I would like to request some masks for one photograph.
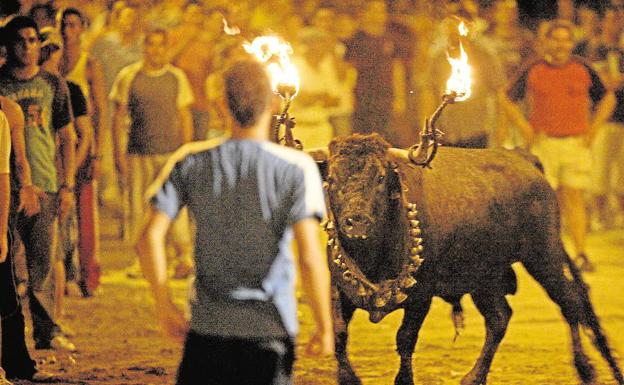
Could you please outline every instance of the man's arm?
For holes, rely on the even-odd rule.
[[[8,220],[10,204],[10,182],[8,173],[1,173],[0,176],[0,263],[4,262],[8,254]]]
[[[25,127],[24,115],[18,104],[7,98],[2,98],[3,111],[4,111],[8,121],[10,129],[12,145],[12,149],[15,160],[17,178],[19,182],[19,202],[18,211],[24,211],[24,214],[29,217],[36,214],[40,211],[40,205],[38,196],[41,192],[37,187],[32,184],[30,165],[26,156],[24,127]]]
[[[60,129],[58,133],[60,141],[61,159],[62,169],[63,173],[61,181],[61,186],[59,190],[59,198],[60,202],[59,211],[60,219],[64,220],[68,214],[73,205],[73,191],[75,187],[75,183],[76,165],[75,161],[76,149],[76,142],[77,140],[73,122],[71,122]]]
[[[101,66],[97,60],[91,58],[88,63],[90,64],[88,68],[89,72],[89,82],[94,109],[93,114],[93,125],[95,130],[94,141],[94,152],[97,160],[101,157],[101,151],[100,147],[104,140],[105,128],[108,105],[105,89],[105,83]]]
[[[587,143],[591,144],[598,130],[607,120],[613,112],[614,108],[616,104],[616,100],[615,95],[613,91],[609,91],[600,101],[596,106],[595,111],[593,115],[589,130],[587,134]]]
[[[318,223],[315,219],[309,218],[297,222],[293,227],[299,253],[299,266],[301,273],[303,285],[313,313],[316,325],[316,330],[307,345],[307,352],[311,354],[324,355],[331,355],[334,351],[334,335],[330,294],[330,277],[326,259],[320,249],[320,240],[318,234],[319,228]]]
[[[127,165],[126,150],[124,146],[126,134],[126,125],[125,121],[127,114],[127,107],[120,103],[116,103],[113,118],[112,137],[113,135],[113,152],[115,165],[120,176],[123,180],[127,174]]]
[[[91,145],[94,140],[94,131],[91,122],[91,118],[87,115],[83,115],[81,116],[77,116],[74,121],[77,135],[79,139],[76,147],[75,156],[76,169],[81,168],[85,163],[90,154]]]
[[[141,266],[145,277],[150,285],[152,293],[156,303],[156,309],[164,331],[171,337],[179,341],[184,339],[188,330],[188,324],[182,312],[172,301],[168,286],[165,241],[167,232],[172,220],[164,213],[154,208],[150,208],[147,223],[136,246]]]
[[[501,90],[498,94],[499,103],[502,110],[506,113],[510,120],[512,122],[520,129],[527,145],[530,146],[533,142],[535,138],[535,132],[533,128],[518,105],[509,99],[505,91]]]

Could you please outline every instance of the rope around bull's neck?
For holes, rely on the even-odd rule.
[[[416,204],[408,202],[406,196],[407,189],[403,184],[397,168],[392,170],[397,174],[401,183],[401,204],[409,224],[409,252],[396,278],[384,281],[380,284],[375,284],[368,279],[353,260],[347,254],[340,244],[337,226],[327,193],[328,220],[322,224],[328,235],[329,261],[331,273],[337,278],[333,281],[356,305],[366,309],[388,313],[396,308],[409,297],[402,291],[416,285],[415,275],[423,261],[421,254],[423,250],[420,223],[417,218],[418,214]]]

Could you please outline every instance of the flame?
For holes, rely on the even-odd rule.
[[[452,69],[451,75],[447,82],[446,89],[446,94],[450,94],[455,93],[457,96],[454,101],[463,101],[469,98],[471,94],[472,76],[472,70],[468,62],[468,58],[460,39],[459,46],[460,53],[459,58],[454,58],[446,54]],[[458,26],[460,36],[467,36],[468,30],[463,21]]]
[[[289,43],[283,41],[276,36],[258,36],[250,43],[247,42],[243,44],[244,49],[249,53],[255,56],[259,61],[267,63],[267,68],[271,78],[273,91],[277,93],[285,99],[292,99],[299,92],[300,80],[296,68],[290,60],[290,56],[293,52],[292,48]]]
[[[236,26],[230,27],[228,24],[227,20],[224,18],[222,18],[223,24],[223,29],[226,34],[232,36],[240,34],[240,29]]]

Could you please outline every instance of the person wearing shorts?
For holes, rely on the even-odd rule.
[[[576,253],[576,261],[582,270],[591,271],[593,267],[586,253],[587,216],[583,194],[590,184],[590,157],[589,148],[597,129],[611,115],[615,102],[614,94],[606,89],[596,72],[580,58],[571,55],[574,45],[572,24],[563,20],[555,20],[545,28],[545,48],[543,57],[520,70],[501,98],[502,104],[514,123],[521,129],[532,152],[538,156],[544,167],[545,176],[557,193],[562,216],[568,226]],[[529,106],[527,119],[517,103],[526,98]]]

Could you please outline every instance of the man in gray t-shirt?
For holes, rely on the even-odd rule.
[[[192,117],[189,109],[194,100],[193,94],[187,78],[183,71],[169,64],[167,52],[168,34],[163,30],[153,30],[146,34],[144,44],[144,60],[123,68],[118,75],[112,87],[110,98],[115,104],[113,125],[114,155],[118,173],[128,193],[129,219],[129,228],[133,232],[131,236],[133,243],[137,240],[146,208],[145,191],[171,154],[183,144],[192,140]],[[182,214],[172,227],[169,235],[170,245],[175,253],[172,257],[178,260],[177,274],[180,279],[190,272],[191,245],[188,216]],[[138,262],[127,271],[129,277],[137,278],[140,272]],[[131,119],[129,126],[126,130],[127,116]]]
[[[295,263],[289,248],[294,233],[300,255],[298,263],[317,327],[308,345],[308,352],[326,355],[334,352],[327,263],[320,250],[317,221],[326,214],[319,172],[312,159],[304,153],[269,142],[272,92],[265,68],[256,62],[239,62],[225,74],[225,88],[229,107],[235,123],[230,140],[194,143],[185,146],[171,158],[150,190],[152,209],[139,246],[141,263],[146,277],[151,285],[163,327],[174,337],[186,337],[185,350],[178,375],[178,384],[233,383],[290,384],[294,357],[292,339],[297,334],[296,304],[294,293]],[[190,326],[172,302],[167,289],[163,236],[182,207],[188,207],[197,223],[195,251],[196,274]]]

